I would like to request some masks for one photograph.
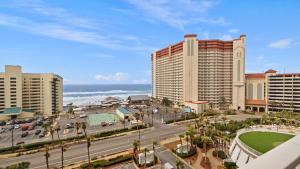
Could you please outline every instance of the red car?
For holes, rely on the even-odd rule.
[[[27,125],[22,125],[21,129],[23,130],[21,131],[25,131],[29,129],[29,126]]]

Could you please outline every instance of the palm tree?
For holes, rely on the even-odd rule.
[[[44,155],[46,159],[46,163],[47,169],[49,169],[49,156],[50,158],[49,148],[47,145],[45,148],[45,154]]]
[[[139,146],[139,142],[136,140],[134,140],[133,145],[133,150],[134,154],[136,154],[136,150],[137,151]]]
[[[15,129],[14,125],[15,121],[13,119],[11,127],[11,136],[12,146],[11,147],[14,152],[13,145],[14,147],[14,127]]]
[[[61,130],[60,125],[57,125],[55,129],[56,132],[59,140],[60,140],[59,131]]]
[[[183,143],[182,140],[184,138],[184,134],[180,134],[179,136],[180,140],[181,148]]]
[[[87,145],[88,159],[88,163],[90,167],[90,150],[91,142],[91,138],[89,137],[85,138],[87,139]]]
[[[138,139],[140,143],[140,130],[138,122],[140,118],[140,114],[139,113],[135,113],[134,115],[137,122],[138,138]]]
[[[50,126],[50,129],[49,130],[52,138],[52,142],[54,139],[54,131],[55,131],[53,127],[54,126]]]
[[[147,160],[146,162],[147,157],[146,159],[147,155],[147,154],[149,151],[146,147],[144,150],[144,155],[145,161],[144,165],[146,169],[146,164]]]
[[[210,141],[210,138],[207,136],[202,136],[201,139],[204,145],[205,157],[205,162],[207,162],[207,146]]]
[[[83,132],[84,130],[85,137],[87,137],[87,130],[86,132],[87,126],[85,122],[82,122],[81,125]]]
[[[189,140],[190,132],[188,131],[185,132],[186,137],[187,147],[187,152],[189,149],[189,145],[188,147],[189,143]]]
[[[156,160],[155,156],[156,158],[155,151],[155,146],[157,146],[159,144],[155,141],[152,142],[152,148],[154,156],[154,160],[155,158]],[[155,164],[156,162],[156,161],[155,159]]]
[[[151,115],[152,125],[153,127],[153,121],[154,115],[154,111],[152,109]]]
[[[80,122],[76,122],[75,125],[76,132],[78,139],[79,137],[79,130],[81,126],[81,123]]]
[[[60,146],[61,146],[61,163],[62,169],[63,169],[64,165],[64,152],[66,151],[66,147],[64,142],[62,142]]]
[[[142,125],[144,125],[144,112],[140,112],[140,114],[142,121]]]

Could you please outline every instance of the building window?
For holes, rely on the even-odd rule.
[[[253,98],[253,84],[251,83],[249,84],[248,85],[248,99],[252,100]]]
[[[263,84],[259,83],[257,85],[257,98],[258,100],[262,100],[263,99],[262,96],[262,85]]]

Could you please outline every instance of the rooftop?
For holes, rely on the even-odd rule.
[[[128,100],[135,101],[143,101],[148,100],[146,101],[150,100],[150,97],[147,95],[132,95],[128,97]]]

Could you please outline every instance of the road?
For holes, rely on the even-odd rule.
[[[128,135],[102,140],[92,143],[91,148],[90,155],[91,153],[91,158],[93,157],[110,154],[129,149],[132,149],[132,144],[135,139],[138,139],[138,133],[137,131],[133,133]],[[141,133],[141,146],[152,147],[152,143],[154,140],[159,141],[172,137],[176,136],[186,130],[186,125],[180,125],[176,126],[172,125],[165,125],[160,127],[149,130],[149,129]],[[37,153],[18,157],[0,159],[0,168],[5,166],[23,161],[29,161],[31,164],[31,168],[37,169],[41,169],[45,168],[45,161],[44,152]],[[87,160],[87,153],[86,144],[78,144],[80,145],[75,145],[67,148],[67,150],[64,155],[64,164],[66,165],[74,163],[83,160]],[[50,151],[50,156],[49,160],[50,166],[60,166],[61,158],[61,152],[58,148]]]

